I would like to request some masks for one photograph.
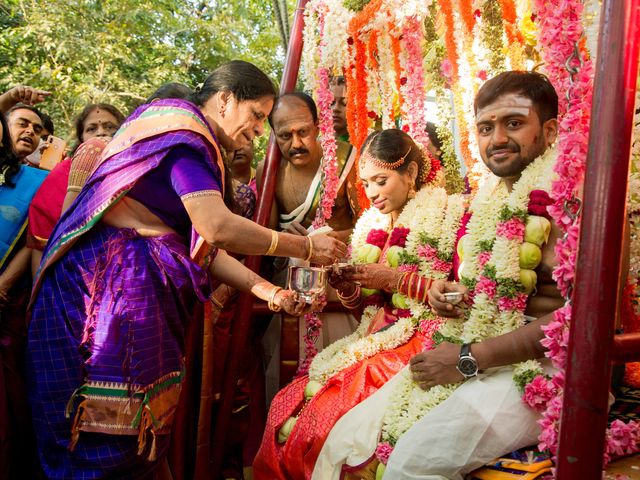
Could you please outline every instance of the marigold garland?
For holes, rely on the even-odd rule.
[[[469,136],[470,129],[467,123],[464,114],[465,109],[462,88],[460,84],[459,71],[459,61],[458,48],[456,44],[455,33],[455,23],[452,5],[450,2],[439,2],[440,7],[440,11],[445,29],[444,36],[447,58],[450,64],[451,70],[451,74],[452,90],[454,95],[455,113],[456,119],[461,133],[460,138],[460,149],[467,171],[467,176],[472,191],[476,191],[478,186],[477,179],[469,175],[473,171],[474,157],[469,147]]]
[[[388,23],[387,26],[389,37],[391,41],[391,48],[393,55],[393,65],[395,73],[396,89],[398,93],[396,109],[398,112],[402,108],[404,101],[401,91],[401,73],[402,71],[400,58],[401,54],[401,47],[399,35],[395,31],[395,27],[392,23]]]
[[[349,21],[348,32],[352,41],[352,57],[348,68],[354,68],[347,84],[347,98],[348,126],[350,137],[350,141],[358,153],[359,152],[368,134],[368,112],[367,105],[368,91],[366,66],[367,62],[367,46],[361,37],[364,27],[371,22],[382,4],[382,0],[373,0]],[[369,207],[369,201],[358,178],[357,182],[359,203],[362,209]],[[359,169],[359,154],[354,168]]]
[[[473,33],[474,27],[476,23],[476,16],[474,15],[473,0],[458,0],[459,7],[458,11],[461,17],[467,35],[471,35]]]
[[[511,68],[515,70],[521,70],[524,68],[523,55],[524,39],[521,33],[517,27],[517,16],[513,0],[499,0],[508,46],[508,56],[511,62]]]

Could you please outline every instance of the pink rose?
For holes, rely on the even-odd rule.
[[[432,266],[433,270],[440,272],[446,273],[450,272],[452,267],[452,263],[450,262],[444,261],[438,258],[434,258],[433,261]]]
[[[514,298],[506,297],[501,297],[498,301],[498,306],[499,310],[504,311],[508,311],[515,310],[524,311],[526,307],[526,304],[528,296],[525,294],[517,294]]]
[[[547,208],[553,203],[552,199],[546,191],[542,190],[532,190],[529,196],[528,213],[534,215],[543,216],[550,220],[551,218]]]
[[[626,424],[620,420],[614,420],[607,432],[607,437],[605,459],[606,463],[613,457],[623,456],[632,454],[638,452],[638,443],[640,440],[640,423],[632,421]]]
[[[387,239],[388,235],[386,231],[381,229],[372,229],[368,234],[366,239],[366,243],[379,247],[381,250],[385,246]]]
[[[382,442],[378,444],[378,445],[375,451],[376,456],[382,464],[386,465],[391,454],[394,448],[387,442]]]
[[[402,272],[407,272],[411,273],[414,272],[418,272],[418,265],[412,264],[404,264],[398,266],[398,270]]]
[[[406,244],[406,240],[410,230],[409,228],[400,227],[396,227],[391,231],[389,243],[392,246],[399,246],[404,248]]]
[[[434,348],[435,344],[433,340],[433,336],[438,330],[442,324],[442,321],[439,319],[434,320],[426,319],[422,319],[419,324],[418,329],[424,338],[423,342],[422,342],[424,350],[430,350]]]
[[[478,257],[478,263],[480,268],[483,268],[486,264],[491,258],[491,252],[487,251],[480,253]]]
[[[442,61],[440,68],[442,75],[446,77],[448,81],[452,81],[451,80],[453,73],[453,66],[451,62],[447,59],[446,59]]]
[[[537,375],[530,383],[525,386],[523,397],[524,402],[536,411],[541,412],[546,408],[548,402],[555,396],[557,392],[553,383],[553,382],[541,375]]]

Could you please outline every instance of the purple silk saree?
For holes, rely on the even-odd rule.
[[[48,478],[146,478],[153,475],[158,459],[166,453],[173,415],[177,404],[183,375],[184,329],[190,319],[193,302],[206,299],[209,288],[207,274],[190,259],[187,238],[174,234],[144,238],[131,229],[118,229],[99,222],[104,212],[126,194],[138,180],[158,167],[178,147],[190,147],[210,169],[212,188],[223,184],[221,158],[212,132],[196,106],[182,100],[164,100],[139,108],[124,124],[106,149],[101,162],[70,209],[65,212],[52,234],[34,287],[27,357],[29,392],[41,461]]]

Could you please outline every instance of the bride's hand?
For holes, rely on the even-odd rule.
[[[344,294],[349,293],[353,293],[357,285],[352,280],[347,280],[341,271],[329,271],[328,281],[329,285],[337,291],[344,295]]]
[[[372,289],[383,290],[389,292],[393,291],[396,287],[399,277],[403,274],[397,270],[387,266],[378,264],[366,264],[364,265],[359,265],[346,267],[343,271],[343,275],[344,279],[353,282],[357,282],[363,287]]]

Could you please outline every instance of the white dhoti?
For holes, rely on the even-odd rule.
[[[450,397],[428,413],[401,437],[389,459],[384,478],[390,480],[414,479],[429,480],[462,480],[464,475],[504,454],[536,443],[539,432],[537,421],[541,416],[524,404],[512,378],[513,372],[511,366],[490,370],[463,383]],[[371,458],[378,443],[385,410],[392,398],[395,384],[400,377],[399,373],[377,392],[345,415],[333,428],[322,450],[313,473],[313,479],[339,479],[342,464],[356,466]]]

